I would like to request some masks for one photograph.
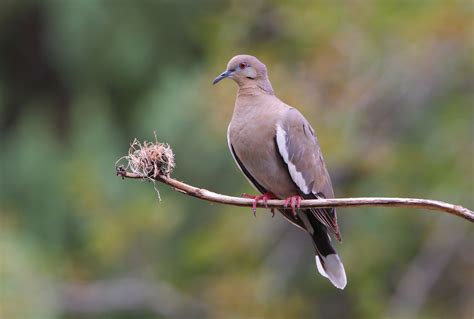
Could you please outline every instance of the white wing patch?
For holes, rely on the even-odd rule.
[[[305,181],[303,176],[301,172],[297,171],[295,166],[292,162],[288,162],[288,168],[291,176],[293,180],[296,184],[303,192],[304,194],[308,194],[309,192],[309,188],[307,184],[306,186],[306,181]]]
[[[277,144],[280,154],[287,165],[291,178],[300,189],[303,193],[308,194],[310,191],[309,187],[306,182],[301,172],[298,171],[293,163],[292,163],[288,153],[287,142],[287,134],[278,122],[276,128],[276,138]]]
[[[287,142],[287,135],[286,133],[281,126],[282,125],[277,124],[276,127],[276,138],[279,151],[281,155],[285,162],[287,164],[289,160],[287,148],[286,146]]]

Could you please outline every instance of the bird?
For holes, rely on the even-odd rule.
[[[317,269],[321,275],[327,278],[336,288],[344,289],[347,283],[346,273],[342,262],[332,244],[330,233],[340,242],[341,238],[335,208],[300,208],[300,200],[308,199],[334,198],[334,193],[330,177],[314,130],[306,119],[297,109],[286,104],[276,96],[269,79],[266,66],[256,57],[249,55],[236,55],[228,62],[226,70],[214,79],[213,85],[227,78],[231,79],[238,85],[238,90],[233,113],[227,132],[228,146],[235,162],[249,182],[261,195],[253,196],[243,195],[254,199],[253,206],[254,215],[257,202],[261,200],[265,203],[270,199],[285,199],[285,207],[278,210],[287,220],[310,235],[313,244]]]

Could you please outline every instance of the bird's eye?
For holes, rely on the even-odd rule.
[[[246,64],[244,63],[240,63],[239,67],[242,69],[245,69],[246,68]]]

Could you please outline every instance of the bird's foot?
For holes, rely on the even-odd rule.
[[[294,195],[287,198],[284,203],[284,207],[288,207],[288,205],[290,205],[292,212],[295,218],[297,218],[297,209],[300,209],[301,199],[302,198],[298,195]]]
[[[254,200],[252,206],[252,210],[255,217],[256,217],[256,210],[258,201],[262,200],[266,208],[267,207],[267,201],[271,199],[276,199],[276,196],[272,193],[268,192],[262,195],[257,195],[255,196],[248,194],[245,193],[241,195],[242,197],[246,198],[250,198]],[[273,217],[275,213],[273,208],[271,208],[272,216]]]

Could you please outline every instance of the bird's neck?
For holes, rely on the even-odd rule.
[[[259,95],[261,94],[274,95],[274,92],[271,84],[269,80],[267,79],[262,79],[264,80],[251,81],[247,81],[243,83],[238,83],[239,85],[238,95]]]
[[[251,120],[256,117],[260,113],[271,114],[281,109],[284,104],[273,94],[263,93],[260,89],[252,88],[246,89],[239,89],[239,90],[235,104],[233,117],[233,121],[243,121],[245,122]],[[248,116],[250,113],[252,116]]]

